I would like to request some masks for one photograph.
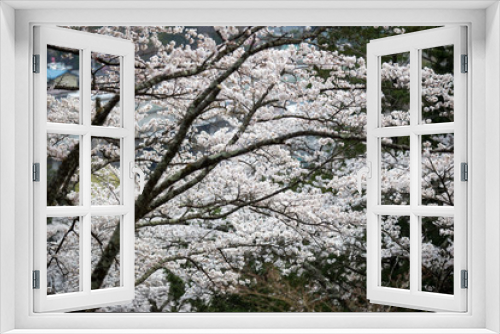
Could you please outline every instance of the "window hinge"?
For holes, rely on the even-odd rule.
[[[36,54],[34,54],[33,57],[33,73],[40,73],[40,55]]]
[[[33,164],[32,173],[32,180],[36,182],[39,182],[40,180],[40,165],[39,163],[35,163]]]
[[[468,164],[466,163],[461,163],[461,181],[468,181]]]
[[[467,289],[468,287],[468,271],[466,270],[462,270],[461,273],[461,288],[463,289]]]
[[[32,282],[33,280],[32,285],[33,289],[40,289],[40,271],[38,270],[34,270],[33,273]]]
[[[461,56],[461,73],[468,73],[468,55],[464,55],[466,54],[462,55]]]

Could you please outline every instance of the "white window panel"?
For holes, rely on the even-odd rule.
[[[34,53],[39,55],[39,73],[34,74],[34,162],[40,164],[40,181],[34,184],[34,269],[40,272],[39,289],[34,289],[34,312],[70,311],[128,302],[134,298],[134,183],[129,170],[133,167],[135,127],[134,112],[134,45],[131,41],[60,28],[40,26],[35,28],[34,41]],[[114,247],[117,251],[101,285],[92,286],[92,271],[99,266],[96,254]],[[73,168],[72,179],[57,183],[61,188],[50,189],[59,168]],[[68,192],[57,201],[49,200],[47,193]],[[104,112],[105,106],[113,98],[118,100],[109,114]],[[105,238],[103,229],[113,230],[115,238]],[[103,115],[109,115],[103,120],[98,119]],[[109,194],[109,199],[102,194]]]
[[[461,55],[466,54],[466,28],[457,26],[434,29],[371,41],[368,45],[368,114],[367,137],[368,162],[373,168],[368,182],[367,235],[367,297],[373,303],[383,304],[417,309],[466,312],[467,290],[461,287],[461,271],[467,269],[466,245],[467,221],[467,183],[460,180],[460,164],[467,162],[466,132],[467,89],[466,85],[467,74],[461,72]],[[422,119],[423,111],[422,92],[423,50],[438,47],[449,47],[453,52],[453,80],[454,118],[447,121],[428,124]],[[450,206],[431,205],[422,201],[422,142],[426,135],[453,135],[454,171],[454,200]],[[453,288],[451,293],[431,292],[422,285],[422,259],[425,230],[422,223],[430,217],[452,220],[452,263]],[[409,55],[407,66],[410,81],[408,85],[410,101],[408,105],[409,116],[407,120],[393,126],[387,126],[382,121],[382,102],[383,88],[381,83],[382,57],[403,54]],[[405,169],[409,168],[408,177],[409,196],[405,195],[404,203],[388,203],[383,199],[382,188],[382,142],[383,138],[395,138],[400,141],[408,140],[406,160],[410,162],[401,168]],[[409,261],[409,269],[406,276],[407,283],[396,286],[382,281],[383,260],[388,251],[381,248],[388,242],[380,235],[383,231],[387,219],[403,222],[395,228],[401,237],[407,227],[409,240],[407,245],[399,245],[400,252],[394,252],[396,259]],[[405,75],[396,72],[396,76]]]

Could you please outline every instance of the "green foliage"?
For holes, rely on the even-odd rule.
[[[184,281],[170,271],[166,269],[164,269],[167,276],[167,280],[169,284],[170,288],[169,289],[169,298],[174,301],[179,301],[179,299],[183,296],[185,292]]]
[[[367,45],[371,40],[399,35],[398,30],[402,32],[409,33],[435,28],[435,26],[411,26],[413,27],[407,26],[376,27],[362,26],[358,27],[341,26],[337,27],[330,27],[326,36],[322,36],[319,40],[320,45],[326,44],[329,51],[338,51],[343,54],[349,56],[353,56],[366,58],[366,51]]]
[[[178,312],[182,306],[182,302],[181,298],[185,295],[185,282],[181,278],[174,274],[168,269],[163,269],[166,280],[169,286],[168,298],[162,305],[158,305],[156,301],[152,299],[149,299],[150,305],[150,312],[165,312],[166,305],[170,304],[170,312]]]

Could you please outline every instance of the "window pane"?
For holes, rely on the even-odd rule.
[[[92,272],[91,287],[93,290],[120,286],[120,233],[120,216],[92,216],[91,221],[91,262]],[[110,257],[104,256],[108,249],[117,248],[116,256]],[[109,267],[109,271],[102,269]]]
[[[381,205],[406,205],[410,204],[410,136],[404,136],[402,137],[387,137],[381,138]]]
[[[80,137],[75,135],[47,134],[47,206],[75,206],[80,205],[79,182],[79,151]]]
[[[381,126],[385,127],[409,125],[410,121],[410,52],[384,56],[381,57]]]
[[[80,245],[80,217],[56,217],[47,219],[47,295],[58,294],[79,291]]]
[[[421,74],[422,86],[422,112],[421,123],[431,123],[454,122],[454,52],[453,45],[448,46],[443,46],[422,50],[422,70]]]
[[[91,161],[92,165],[91,186],[91,205],[120,205],[120,181],[121,177],[120,160],[120,139],[96,137],[92,137],[91,144]]]
[[[454,293],[453,283],[454,285],[454,247],[453,243],[454,227],[454,219],[451,217],[421,217],[422,225],[422,291],[450,294]]]
[[[410,288],[410,216],[381,216],[381,286],[406,289]]]
[[[97,125],[117,127],[121,127],[120,94],[120,57],[101,53],[92,52],[92,71],[91,94],[91,119],[93,125]]]
[[[430,135],[422,136],[422,205],[454,206],[454,134],[441,134],[439,135]]]
[[[80,50],[47,45],[47,121],[56,123],[79,124],[80,120],[80,93],[79,89],[80,69]]]

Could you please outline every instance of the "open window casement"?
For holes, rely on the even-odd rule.
[[[367,143],[368,163],[372,171],[368,177],[367,236],[367,298],[373,303],[436,311],[466,311],[467,290],[462,287],[462,271],[466,270],[466,195],[467,182],[461,180],[461,164],[467,162],[466,134],[466,62],[466,31],[464,27],[444,27],[371,41],[368,45],[368,106]],[[440,267],[441,277],[431,277],[431,267]],[[437,91],[447,97],[442,101],[434,100]],[[392,109],[391,105],[397,105],[400,110]],[[454,112],[442,112],[451,108]]]
[[[66,29],[41,26],[35,27],[33,67],[34,89],[34,181],[34,234],[34,312],[78,310],[131,301],[134,297],[134,145],[135,130],[134,109],[134,45],[130,41]]]

